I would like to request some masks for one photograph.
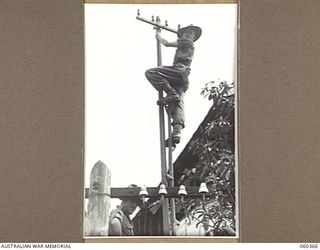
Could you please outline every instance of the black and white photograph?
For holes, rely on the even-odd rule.
[[[155,236],[176,237],[239,237],[238,215],[237,132],[237,4],[85,4],[85,138],[84,161],[85,165],[84,216],[83,236],[87,238],[94,237],[151,237]]]

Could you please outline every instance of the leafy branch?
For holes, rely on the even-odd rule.
[[[192,215],[192,217],[198,221],[197,226],[202,226],[208,235],[219,235],[223,234],[232,235],[235,231],[235,167],[234,144],[234,107],[235,103],[234,90],[234,83],[229,84],[225,81],[211,81],[202,89],[201,94],[210,101],[212,101],[212,106],[210,112],[210,119],[205,126],[200,127],[201,135],[189,143],[189,149],[193,154],[197,156],[198,160],[194,168],[190,169],[185,169],[179,181],[182,184],[194,186],[202,182],[206,182],[210,191],[215,196],[206,199],[204,204],[200,205],[198,200],[194,200],[189,203],[187,209]]]

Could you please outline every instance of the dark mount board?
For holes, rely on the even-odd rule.
[[[316,0],[305,1],[301,0],[274,0],[264,1],[240,0],[239,67],[240,94],[239,111],[239,130],[240,164],[239,168],[240,180],[240,236],[241,242],[320,242],[319,210],[320,204],[320,170],[319,166],[320,158],[320,132],[319,128],[320,120],[319,112],[320,104],[320,73],[319,69],[320,61],[320,34],[319,30],[320,22],[320,2]]]
[[[79,0],[0,0],[0,46],[1,50],[0,77],[1,90],[0,95],[0,128],[1,132],[0,147],[1,154],[0,188],[1,192],[0,219],[0,242],[82,242],[83,172],[84,108],[84,46],[83,3]]]

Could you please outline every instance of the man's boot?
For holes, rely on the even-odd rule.
[[[181,131],[183,127],[183,125],[181,124],[174,124],[173,126],[172,137],[171,135],[172,139],[172,145],[174,146],[180,142],[181,138]],[[168,138],[165,142],[165,146],[168,147],[169,145],[169,140]]]
[[[174,124],[173,127],[172,135],[172,139],[173,143],[178,144],[180,142],[181,136],[181,131],[183,127],[183,125],[181,124]]]
[[[167,82],[163,82],[161,85],[163,90],[167,95],[164,99],[164,100],[169,102],[172,101],[179,101],[180,99],[180,98],[175,89]]]

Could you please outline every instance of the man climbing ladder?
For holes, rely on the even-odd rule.
[[[153,86],[153,87],[159,91],[164,91],[167,95],[164,99],[160,100],[159,99],[160,105],[164,103],[170,105],[171,109],[173,131],[171,137],[173,146],[179,143],[181,138],[181,130],[185,127],[184,104],[184,95],[188,88],[189,84],[188,77],[190,73],[190,66],[193,58],[194,50],[194,42],[200,38],[202,31],[200,27],[191,25],[186,27],[179,29],[177,33],[178,39],[173,42],[169,42],[165,39],[157,32],[156,37],[165,47],[177,47],[172,67],[170,66],[160,66],[155,68],[149,69],[145,72],[146,77]],[[165,145],[168,147],[169,143],[167,138]]]
[[[140,16],[140,12],[138,9],[136,19],[145,23],[152,25],[156,31],[157,49],[157,67],[146,71],[146,77],[158,92],[159,117],[160,139],[161,183],[167,186],[174,187],[174,173],[172,161],[172,152],[176,144],[180,142],[181,136],[181,131],[184,126],[184,94],[188,88],[189,83],[188,78],[190,71],[190,67],[194,51],[194,47],[193,43],[201,36],[201,28],[191,25],[181,29],[179,24],[178,30],[169,27],[166,20],[164,25],[161,24],[159,15],[154,20],[154,16],[149,20]],[[175,198],[170,198],[170,206],[167,198],[163,200],[162,205],[163,235],[176,235],[175,228],[176,221],[175,202]],[[162,66],[161,51],[161,44],[170,47],[177,47],[176,52],[172,66]],[[169,42],[160,36],[161,29],[177,34],[178,38],[175,42]],[[167,130],[168,140],[165,139],[164,108],[168,110],[168,120]],[[168,95],[163,99],[163,90]],[[168,153],[165,151],[168,146]],[[171,128],[173,125],[173,133]]]

